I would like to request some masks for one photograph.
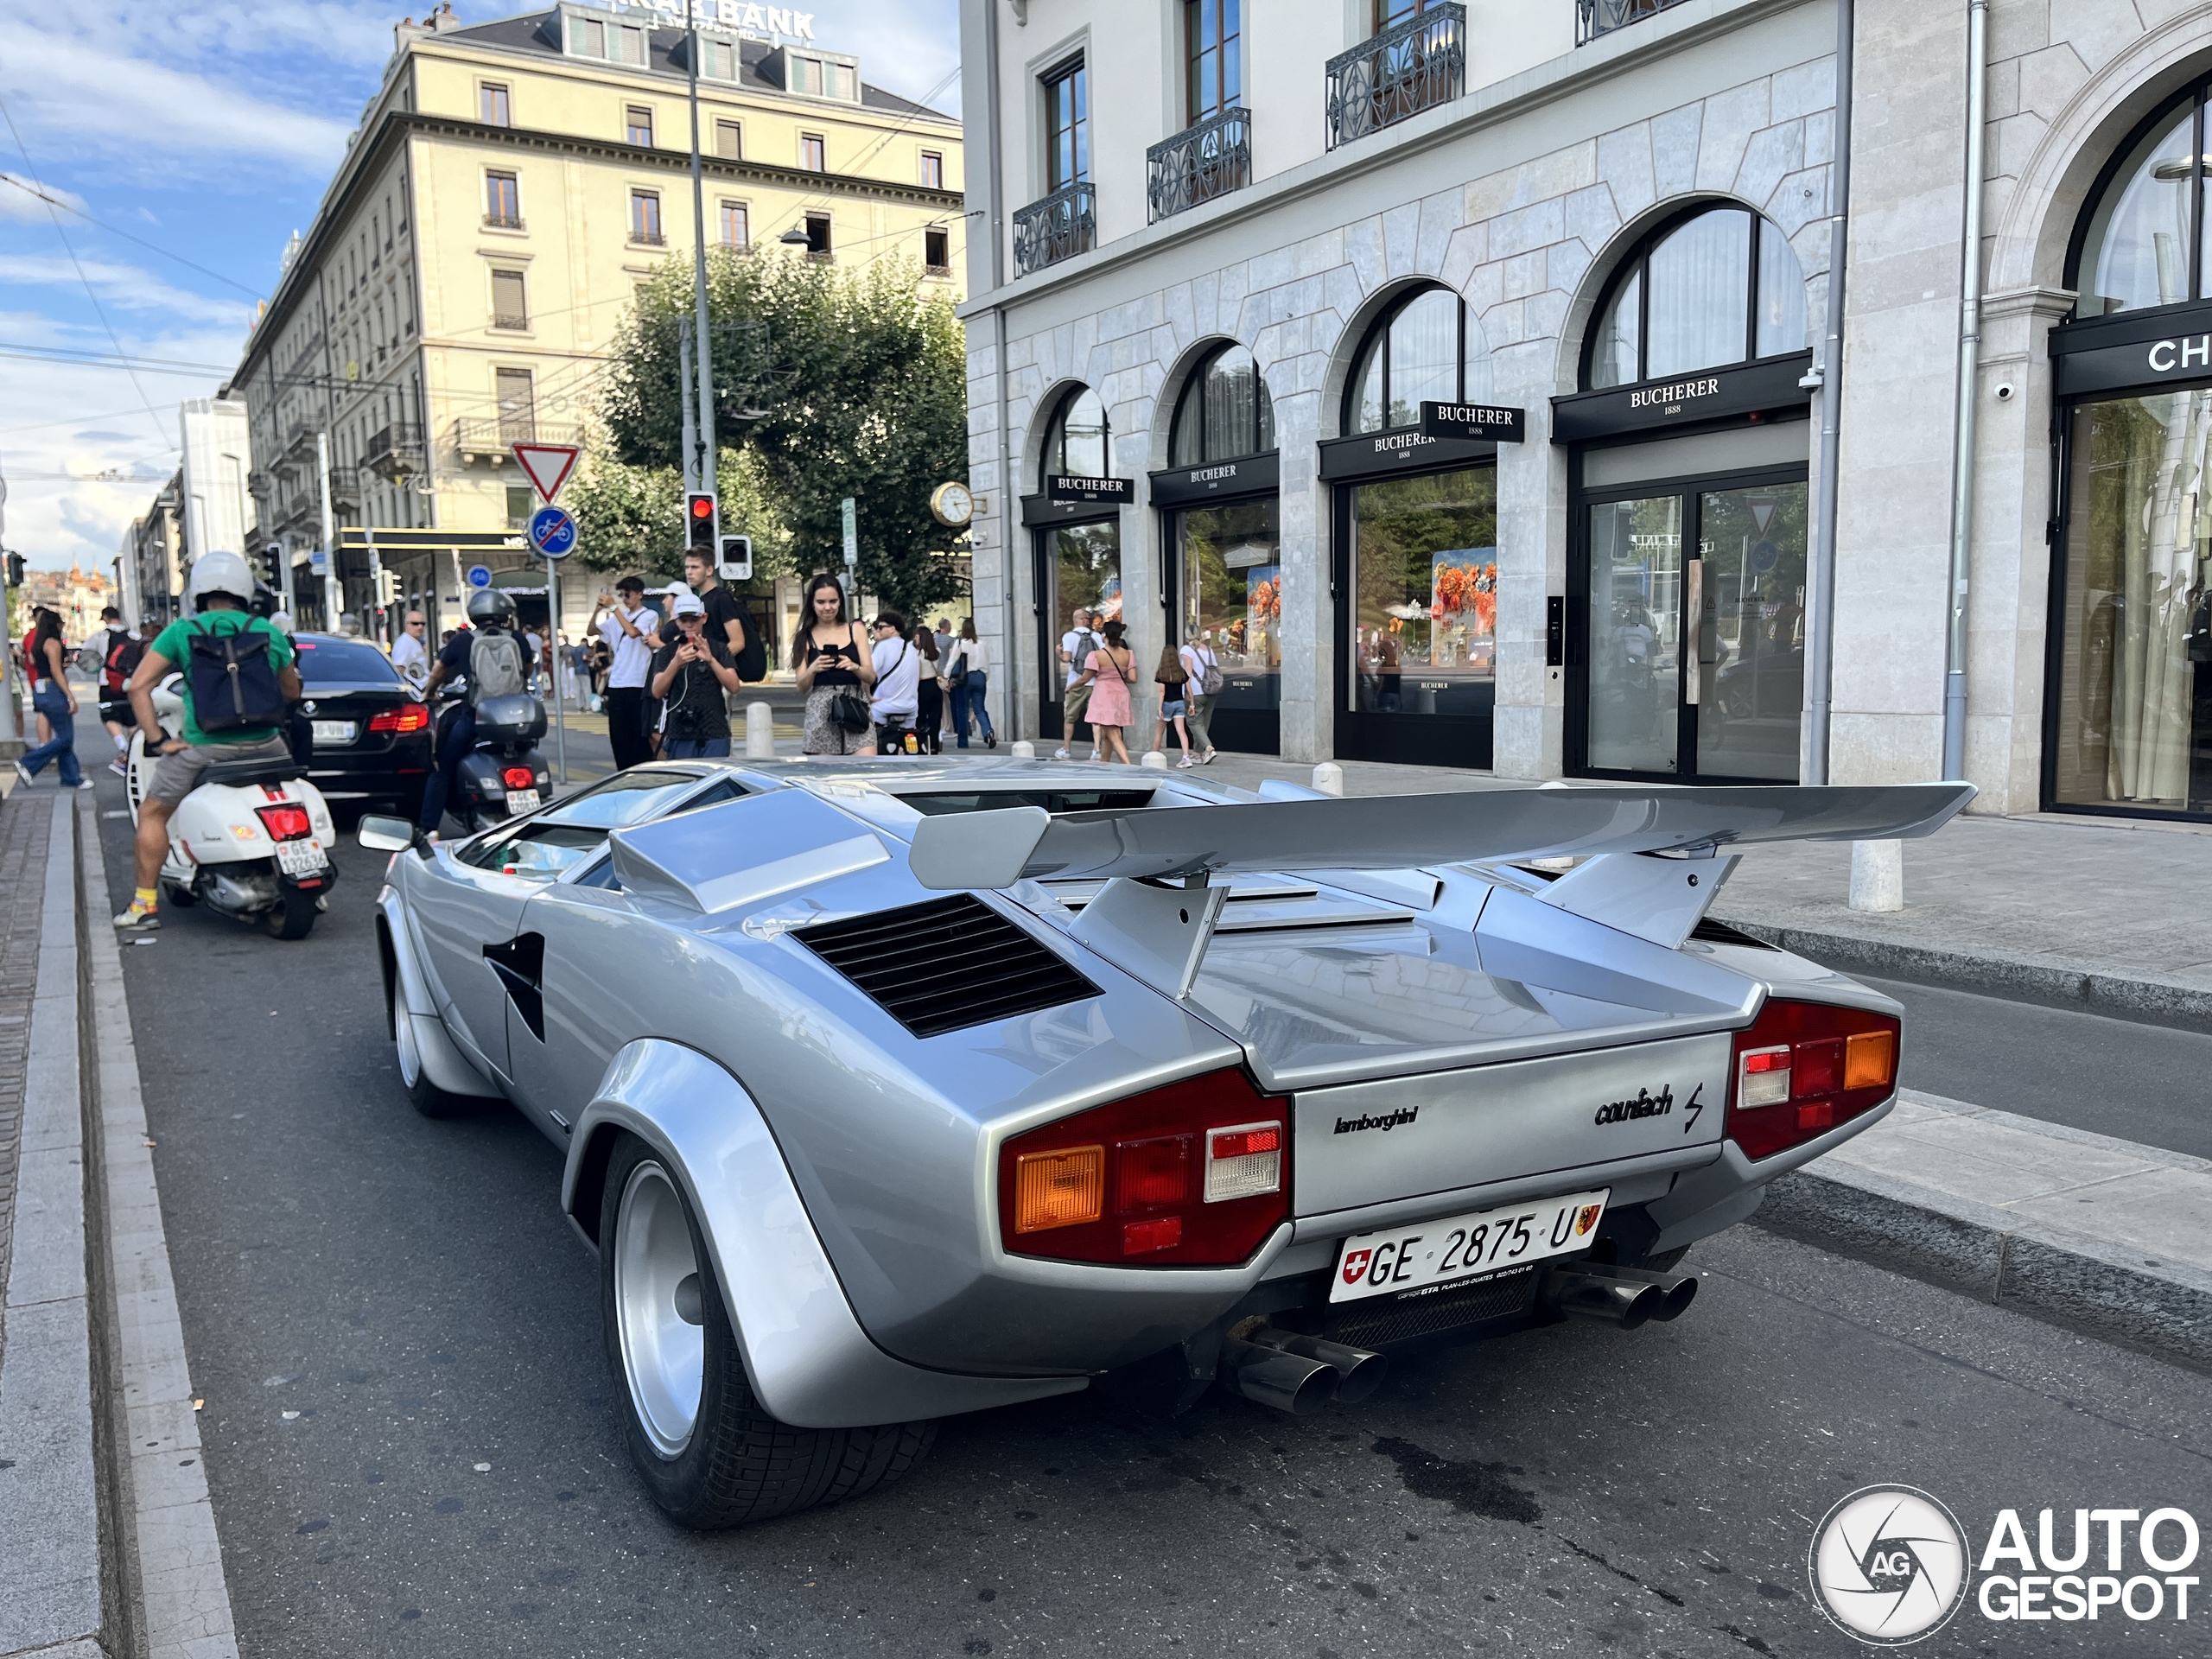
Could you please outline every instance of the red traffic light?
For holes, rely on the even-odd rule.
[[[689,516],[694,522],[711,518],[715,513],[715,501],[711,495],[695,493],[687,497]]]

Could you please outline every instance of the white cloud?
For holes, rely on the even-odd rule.
[[[80,291],[87,283],[105,304],[142,313],[164,313],[198,322],[227,321],[243,328],[251,317],[252,306],[240,302],[211,298],[174,287],[144,270],[133,265],[82,257],[74,263],[65,254],[0,254],[0,283],[62,287]]]
[[[40,188],[26,176],[0,169],[0,220],[16,219],[50,224],[54,208],[37,194]],[[44,194],[82,213],[86,204],[82,197],[54,185],[44,186]]]

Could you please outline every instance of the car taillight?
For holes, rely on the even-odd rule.
[[[431,721],[429,711],[422,705],[410,703],[383,710],[372,716],[367,728],[373,733],[407,734],[426,729]]]
[[[1895,1090],[1901,1027],[1897,1019],[1866,1011],[1770,999],[1752,1027],[1735,1034],[1726,1133],[1751,1159],[1761,1159],[1807,1141],[1879,1103]]]
[[[1009,1139],[1001,1150],[998,1181],[1001,1237],[1010,1253],[1071,1261],[1149,1265],[1228,1265],[1246,1260],[1289,1213],[1287,1103],[1262,1095],[1241,1070],[1229,1069],[1188,1079],[1083,1112]]]
[[[503,781],[506,789],[518,791],[529,789],[533,786],[534,777],[531,768],[520,766],[505,768],[503,774]]]
[[[306,838],[313,833],[311,821],[307,808],[296,804],[286,803],[279,804],[257,807],[256,810],[270,838],[281,842]]]

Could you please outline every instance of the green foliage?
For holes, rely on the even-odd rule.
[[[578,523],[577,563],[594,570],[634,572],[653,581],[681,578],[684,543],[680,477],[675,466],[629,466],[598,452],[586,457],[567,499]],[[718,457],[718,493],[722,531],[753,537],[755,579],[796,574],[790,534],[769,498],[758,458],[750,452],[724,448]]]
[[[741,450],[756,499],[788,534],[780,556],[795,573],[842,568],[842,498],[856,499],[861,588],[912,612],[954,596],[960,588],[948,559],[958,538],[930,515],[927,500],[938,483],[966,478],[965,341],[948,300],[919,296],[915,267],[886,257],[851,272],[781,253],[743,257],[719,250],[710,259],[709,290],[718,441]],[[673,469],[679,457],[683,389],[678,386],[678,327],[693,306],[690,270],[670,261],[644,289],[621,342],[603,410],[617,462],[628,468]],[[660,510],[645,490],[614,493],[606,549],[594,539],[593,556],[648,558],[659,546],[645,520]],[[669,548],[677,547],[673,493],[665,521]]]

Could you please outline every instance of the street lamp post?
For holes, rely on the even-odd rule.
[[[712,397],[709,314],[707,249],[698,79],[702,43],[698,21],[698,0],[685,0],[690,30],[688,58],[690,121],[690,173],[694,201],[695,232],[695,320],[696,383],[696,458],[686,456],[700,491],[716,493],[717,455]]]

